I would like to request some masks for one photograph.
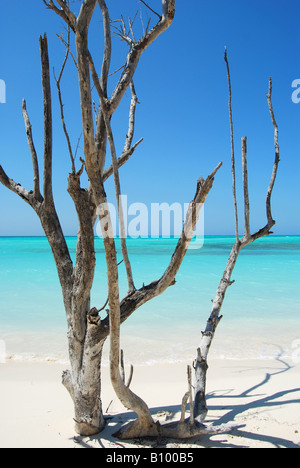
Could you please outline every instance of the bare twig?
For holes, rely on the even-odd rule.
[[[190,425],[193,426],[194,424],[194,419],[193,400],[193,396],[192,383],[192,379],[191,366],[188,366],[187,369],[188,380],[189,392],[190,411]]]
[[[71,159],[72,167],[72,171],[74,175],[76,173],[75,160],[69,135],[67,129],[65,121],[64,112],[63,108],[64,108],[63,104],[60,84],[65,68],[70,52],[70,27],[68,27],[68,40],[66,44],[66,53],[65,58],[60,71],[59,78],[57,79],[55,78],[57,88],[58,92],[59,102],[60,104],[61,118],[63,129],[67,142],[69,153]]]
[[[78,139],[75,151],[74,158],[75,159],[76,159],[79,148],[80,143],[82,136],[82,134],[81,134]]]
[[[140,0],[140,3],[142,3],[153,13],[161,20],[161,15],[151,8],[144,0]]]
[[[133,378],[134,368],[132,364],[130,367],[130,372],[129,377],[126,384],[126,387],[129,388],[131,384]]]
[[[89,61],[89,65],[93,81],[99,97],[99,98],[103,104],[104,102],[106,107],[107,105],[107,100],[105,96],[105,94],[102,87],[100,83],[99,76],[97,73],[92,56],[90,52],[88,50],[87,53]]]
[[[130,30],[132,37],[134,43],[136,43],[136,41],[133,29],[133,25],[135,18],[134,19],[132,23],[130,18],[128,18],[128,19]]]
[[[235,212],[235,223],[236,239],[239,240],[239,233],[238,210],[237,204],[236,185],[236,174],[235,159],[234,136],[233,126],[232,111],[232,95],[231,82],[230,71],[227,53],[227,48],[225,48],[225,52],[224,57],[226,64],[227,68],[227,72],[229,92],[229,115],[230,119],[231,137],[231,142],[232,164],[233,189],[234,206]]]
[[[120,71],[125,69],[126,65],[125,63],[124,65],[119,68],[107,76],[110,77],[114,75]]]
[[[32,159],[33,170],[34,178],[34,195],[37,200],[41,202],[43,199],[40,190],[40,183],[39,168],[37,155],[35,147],[33,140],[32,132],[32,128],[27,111],[26,105],[26,101],[24,99],[22,106],[23,112],[23,116],[25,124],[26,131],[28,143]]]
[[[109,297],[108,297],[105,303],[98,312],[100,313],[102,311],[106,308],[109,302]]]
[[[62,35],[58,35],[57,33],[57,37],[59,38],[66,48],[68,52],[72,58],[75,66],[78,71],[78,65],[73,53],[72,52],[70,48],[70,44],[68,39],[68,42],[65,41]]]
[[[269,108],[274,129],[274,134],[275,156],[275,160],[272,174],[267,194],[267,199],[266,203],[267,207],[267,218],[270,225],[274,223],[272,215],[271,204],[271,198],[274,186],[276,179],[280,157],[278,137],[279,133],[278,128],[273,109],[272,100],[272,80],[270,76],[269,81],[269,91],[267,96]]]
[[[120,359],[121,375],[123,383],[125,384],[125,377],[126,379],[125,370],[124,355],[124,351],[122,350],[121,349]],[[130,372],[129,377],[126,384],[126,387],[128,390],[130,386],[132,381],[134,370],[134,368],[132,364],[130,367]]]
[[[122,154],[117,160],[118,166],[119,168],[123,166],[129,159],[133,154],[135,150],[143,141],[143,139],[140,139],[136,144],[132,146],[132,148]],[[103,181],[105,182],[113,173],[113,166],[111,165],[104,171],[103,176]]]
[[[111,127],[110,120],[107,113],[104,113],[104,119],[110,147],[114,177],[115,186],[118,209],[120,229],[121,245],[122,253],[126,269],[128,282],[129,291],[131,292],[135,291],[135,286],[134,284],[131,266],[128,254],[125,232],[124,214],[123,209],[121,193],[121,188],[119,175],[119,171],[113,134]]]
[[[248,178],[247,157],[247,137],[242,138],[242,151],[243,171],[243,175],[244,197],[244,204],[245,226],[245,235],[246,239],[249,239],[251,234],[250,229],[250,206],[249,199]]]
[[[148,21],[145,33],[146,36],[148,33],[151,21],[151,18],[149,18]]]
[[[124,357],[124,353],[123,349],[121,349],[120,354],[120,361],[121,375],[123,383],[125,384],[125,374]]]
[[[129,124],[128,131],[124,148],[124,152],[130,151],[129,150],[131,146],[134,134],[135,122],[135,116],[136,108],[138,101],[138,100],[133,82],[131,82],[130,86],[132,95],[131,100],[130,110],[129,117]]]

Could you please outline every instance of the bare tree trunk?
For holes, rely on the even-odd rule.
[[[202,334],[200,345],[197,351],[197,357],[194,364],[195,374],[195,385],[194,383],[195,392],[194,413],[195,421],[200,424],[204,423],[208,410],[206,402],[206,383],[208,367],[208,356],[217,327],[222,318],[220,314],[228,287],[232,284],[231,277],[237,261],[242,246],[239,241],[236,241],[231,253],[225,270],[214,300],[212,310],[206,326],[205,330]]]

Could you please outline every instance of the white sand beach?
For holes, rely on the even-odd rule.
[[[73,427],[73,411],[71,399],[61,384],[60,377],[66,366],[52,362],[22,362],[10,361],[0,365],[0,448],[138,448],[142,447],[193,448],[300,448],[300,365],[295,365],[282,359],[275,360],[219,360],[211,361],[208,377],[208,398],[209,412],[206,424],[235,422],[238,426],[231,433],[198,437],[185,441],[171,440],[119,441],[112,436],[122,422],[126,421],[134,416],[125,410],[114,395],[110,385],[107,366],[103,370],[103,407],[112,418],[108,420],[106,429],[96,437],[90,438],[76,437]],[[165,365],[136,367],[131,388],[144,399],[161,422],[178,417],[182,397],[186,390],[186,363]]]

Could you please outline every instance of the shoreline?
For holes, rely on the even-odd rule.
[[[194,438],[187,441],[162,441],[161,447],[174,448],[234,447],[265,448],[300,448],[300,365],[281,358],[270,360],[211,360],[208,375],[208,401],[209,411],[206,424],[235,422],[240,426],[228,434],[224,434]],[[66,365],[50,362],[27,362],[10,361],[0,365],[0,413],[2,417],[0,432],[0,448],[132,448],[157,446],[157,441],[129,441],[121,443],[112,436],[119,424],[131,418],[132,414],[125,410],[114,394],[110,382],[107,367],[103,367],[102,399],[104,412],[111,416],[106,428],[99,436],[91,438],[74,438],[73,421],[73,407],[71,399],[61,383],[61,375]],[[154,366],[136,366],[131,389],[147,402],[153,413],[161,421],[173,419],[177,421],[182,398],[187,389],[186,372],[187,362],[173,364],[161,364]]]
[[[299,356],[299,329],[296,322],[283,322],[281,326],[273,320],[271,326],[268,321],[258,323],[256,327],[251,323],[245,323],[224,322],[218,330],[210,351],[210,360],[229,361],[242,361],[246,360],[269,361],[279,357],[289,360]],[[163,329],[150,330],[131,323],[123,325],[121,346],[125,353],[126,362],[135,366],[174,365],[188,361],[192,362],[195,358],[201,325],[197,324],[192,330],[173,327],[171,336],[166,335]],[[68,342],[66,330],[43,331],[0,333],[0,362],[54,362],[58,364],[68,365]],[[109,338],[104,345],[102,363],[104,367],[109,366]],[[138,348],[140,353],[135,353]]]

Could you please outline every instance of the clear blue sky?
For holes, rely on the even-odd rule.
[[[208,175],[221,160],[224,165],[217,177],[205,209],[205,234],[234,234],[234,219],[231,192],[230,151],[230,131],[228,117],[228,94],[226,70],[223,58],[224,46],[228,47],[233,89],[233,109],[238,176],[241,177],[241,137],[248,136],[248,149],[252,231],[265,225],[265,197],[274,159],[273,130],[266,99],[269,75],[273,80],[273,104],[280,131],[281,162],[273,200],[273,216],[277,219],[276,234],[300,234],[299,207],[300,195],[300,104],[294,104],[291,99],[293,80],[300,79],[300,0],[177,0],[176,17],[173,25],[142,57],[135,79],[135,84],[140,103],[138,107],[135,141],[143,137],[145,141],[121,172],[122,189],[130,202],[189,202],[194,196],[197,177]],[[32,189],[32,170],[21,111],[22,98],[26,98],[36,145],[42,166],[43,140],[43,119],[38,37],[48,32],[51,65],[58,71],[64,56],[64,48],[55,35],[64,29],[63,21],[44,7],[42,0],[1,0],[0,37],[0,79],[5,81],[7,89],[7,103],[0,105],[1,138],[0,143],[0,162],[10,177],[21,183],[28,189]],[[56,204],[66,236],[76,234],[77,222],[72,203],[66,191],[68,173],[72,170],[61,126],[56,89],[52,79],[54,118],[54,189]],[[22,200],[0,185],[0,235],[43,235],[36,214]],[[67,123],[74,146],[80,134],[80,111],[78,101],[78,87],[73,64],[70,62],[62,85]],[[127,129],[128,106],[130,98],[129,92],[113,122],[118,150],[122,149]],[[121,13],[126,18],[142,6],[135,0],[108,0],[112,19],[119,18]],[[96,18],[91,31],[91,42],[97,67],[100,72],[103,42],[100,17]],[[125,63],[126,47],[115,36],[113,46],[112,72]],[[161,0],[147,0],[150,5],[159,11]],[[242,195],[240,182],[238,194]],[[107,190],[111,194],[111,182]]]

